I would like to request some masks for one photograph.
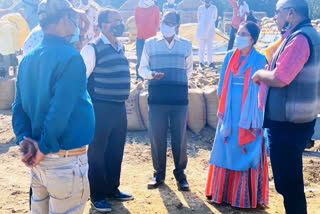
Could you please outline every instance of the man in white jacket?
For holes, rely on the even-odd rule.
[[[198,23],[196,35],[199,45],[199,59],[200,65],[203,69],[205,65],[204,60],[205,51],[207,48],[207,60],[209,67],[214,68],[215,68],[215,66],[212,59],[212,46],[215,33],[215,24],[217,17],[217,7],[211,4],[211,0],[205,0],[205,4],[199,7],[197,15],[198,19]]]

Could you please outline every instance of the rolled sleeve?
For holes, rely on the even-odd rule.
[[[310,55],[310,51],[309,44],[307,39],[304,35],[300,34],[299,34],[287,44],[284,50],[277,60],[276,67],[273,71],[275,78],[283,82],[287,85],[291,83],[302,69],[307,61]]]

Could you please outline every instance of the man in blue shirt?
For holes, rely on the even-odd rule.
[[[16,99],[13,105],[13,116],[12,121],[14,131],[17,137],[17,143],[24,148],[34,144],[36,152],[32,157],[28,154],[22,157],[24,164],[31,168],[31,184],[33,191],[31,209],[31,213],[76,213],[82,213],[86,202],[89,196],[89,186],[87,177],[88,169],[86,146],[90,143],[93,138],[95,124],[93,108],[90,98],[87,92],[86,67],[79,53],[69,42],[75,31],[75,23],[77,23],[77,12],[67,0],[48,0],[40,2],[38,12],[40,25],[44,33],[44,39],[38,46],[27,54],[20,63],[17,81]]]

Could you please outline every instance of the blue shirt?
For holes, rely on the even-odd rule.
[[[20,63],[16,87],[16,97],[13,106],[13,115],[12,120],[14,133],[17,135],[17,144],[22,140],[24,136],[30,137],[38,141],[40,151],[45,154],[58,152],[60,149],[67,150],[81,147],[90,143],[93,138],[95,125],[94,113],[92,103],[87,91],[86,67],[80,54],[69,42],[60,37],[49,35],[45,35],[43,41],[34,49],[25,56]]]

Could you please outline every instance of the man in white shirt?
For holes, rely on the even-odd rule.
[[[180,23],[180,15],[175,11],[168,11],[164,16],[160,27],[161,35],[148,39],[145,44],[140,65],[139,72],[144,79],[148,79],[148,85],[149,127],[148,131],[150,136],[153,165],[155,171],[152,179],[148,184],[149,189],[156,188],[164,182],[166,169],[167,131],[170,126],[172,151],[173,153],[175,168],[173,172],[176,179],[179,190],[188,191],[189,187],[184,171],[187,165],[187,154],[186,149],[187,145],[186,132],[187,116],[188,94],[188,77],[193,70],[192,50],[192,46],[191,42],[176,35],[178,31]]]
[[[198,39],[199,47],[199,61],[201,68],[205,68],[204,57],[206,48],[207,50],[207,60],[209,67],[214,68],[215,68],[215,66],[212,59],[212,53],[213,55],[212,49],[213,41],[215,33],[215,24],[217,17],[217,7],[211,4],[211,0],[205,0],[205,5],[199,6],[197,16],[198,20],[198,24],[197,28],[196,37]]]

